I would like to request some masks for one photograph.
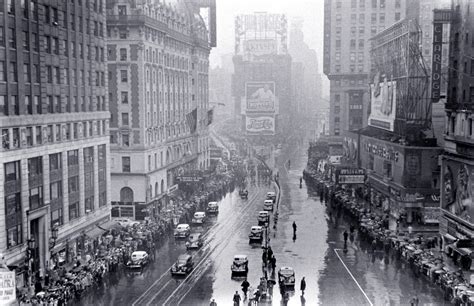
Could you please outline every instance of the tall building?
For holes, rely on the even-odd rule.
[[[209,100],[208,87],[209,52],[215,42],[213,36],[215,29],[205,23],[195,2],[178,0],[165,3],[158,1],[140,1],[117,0],[107,2],[108,69],[111,122],[110,136],[112,156],[111,174],[112,184],[112,216],[130,216],[143,220],[146,211],[156,216],[167,202],[166,195],[177,187],[178,176],[184,172],[199,169],[204,170],[208,168],[210,159],[209,148],[208,119]],[[215,12],[215,2],[207,1],[210,12]],[[215,20],[211,14],[209,21]]]
[[[456,239],[474,239],[474,206],[472,202],[473,192],[472,188],[474,173],[474,127],[473,122],[474,98],[474,87],[472,81],[474,74],[474,61],[471,56],[474,52],[474,20],[470,11],[474,6],[474,0],[453,0],[451,9],[452,15],[450,34],[451,38],[449,46],[449,66],[448,91],[446,109],[445,151],[441,159],[441,208],[442,216],[440,222],[440,233],[444,238],[445,242],[449,243]],[[457,248],[454,255],[456,260],[461,259]]]
[[[367,125],[367,111],[369,98],[367,87],[370,68],[369,56],[370,44],[369,39],[377,33],[405,17],[406,7],[406,0],[379,0],[361,1],[353,0],[349,1],[339,0],[325,0],[324,51],[323,70],[330,82],[330,107],[329,130],[330,135],[337,136],[343,135],[345,131],[360,129]]]
[[[2,208],[0,212],[0,250],[8,264],[15,267],[17,274],[31,275],[37,271],[45,271],[46,265],[64,261],[71,261],[91,250],[93,235],[92,231],[110,219],[109,142],[108,130],[109,120],[107,93],[107,73],[105,49],[105,1],[47,1],[0,1],[0,31],[1,35],[0,46],[0,127],[2,135],[2,145],[0,151],[0,196]],[[23,277],[17,277],[20,288]]]

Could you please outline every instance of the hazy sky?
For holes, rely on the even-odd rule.
[[[305,40],[309,46],[317,51],[319,62],[319,70],[322,74],[323,27],[324,21],[323,19],[324,13],[324,0],[217,0],[217,48],[213,49],[211,53],[211,66],[215,66],[220,64],[220,55],[234,52],[234,16],[242,14],[250,14],[256,12],[282,13],[286,14],[290,25],[292,17],[302,17],[304,20],[304,32]]]

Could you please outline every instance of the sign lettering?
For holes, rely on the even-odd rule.
[[[443,25],[444,23],[438,22],[433,24],[433,41],[432,64],[431,87],[431,98],[433,103],[438,102],[440,98],[441,80],[441,74],[442,52]]]

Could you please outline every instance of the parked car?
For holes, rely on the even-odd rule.
[[[273,211],[273,207],[274,203],[273,200],[268,199],[264,201],[264,205],[263,209],[266,211]]]
[[[246,275],[248,272],[248,259],[246,255],[235,255],[231,267],[232,276],[242,275]]]
[[[207,208],[207,212],[210,214],[218,214],[219,210],[218,203],[213,201],[214,202],[209,202]]]
[[[192,219],[192,223],[197,224],[201,224],[205,223],[206,219],[206,213],[204,212],[195,212],[193,217]]]
[[[191,234],[190,234],[187,241],[186,240],[186,245],[187,249],[197,249],[201,247],[202,247],[203,243],[202,238],[202,234],[198,233],[193,233]]]
[[[142,268],[148,264],[149,258],[148,253],[145,251],[137,251],[133,252],[130,259],[126,264],[127,267],[131,269],[136,268]]]
[[[248,199],[248,190],[244,189],[239,191],[239,196],[240,194],[241,199]]]
[[[126,218],[118,218],[113,220],[118,223],[120,226],[125,227],[141,224],[139,223],[141,222],[133,220]]]
[[[259,211],[258,216],[258,225],[265,225],[265,223],[269,223],[270,219],[270,215],[268,211]]]
[[[278,272],[278,280],[280,287],[294,289],[295,283],[295,272],[293,268],[289,267],[281,267]]]
[[[183,254],[178,257],[178,259],[174,265],[172,266],[170,271],[172,275],[185,275],[191,272],[194,267],[194,264],[192,256],[188,254]]]
[[[274,202],[276,201],[276,193],[274,192],[267,192],[266,199],[271,200]]]
[[[174,231],[174,237],[177,238],[186,238],[190,233],[190,228],[189,224],[178,224],[175,230]]]
[[[261,242],[263,238],[263,227],[261,226],[252,226],[251,229],[249,236],[249,243],[257,242]]]

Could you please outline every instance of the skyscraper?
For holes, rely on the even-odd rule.
[[[90,250],[92,234],[85,236],[99,224],[104,224],[110,219],[109,144],[108,128],[109,120],[105,55],[105,1],[33,1],[1,1],[0,46],[0,127],[2,135],[2,145],[0,151],[0,204],[0,249],[8,264],[17,266],[17,273],[44,271],[47,264],[74,260],[77,256],[86,254]]]

